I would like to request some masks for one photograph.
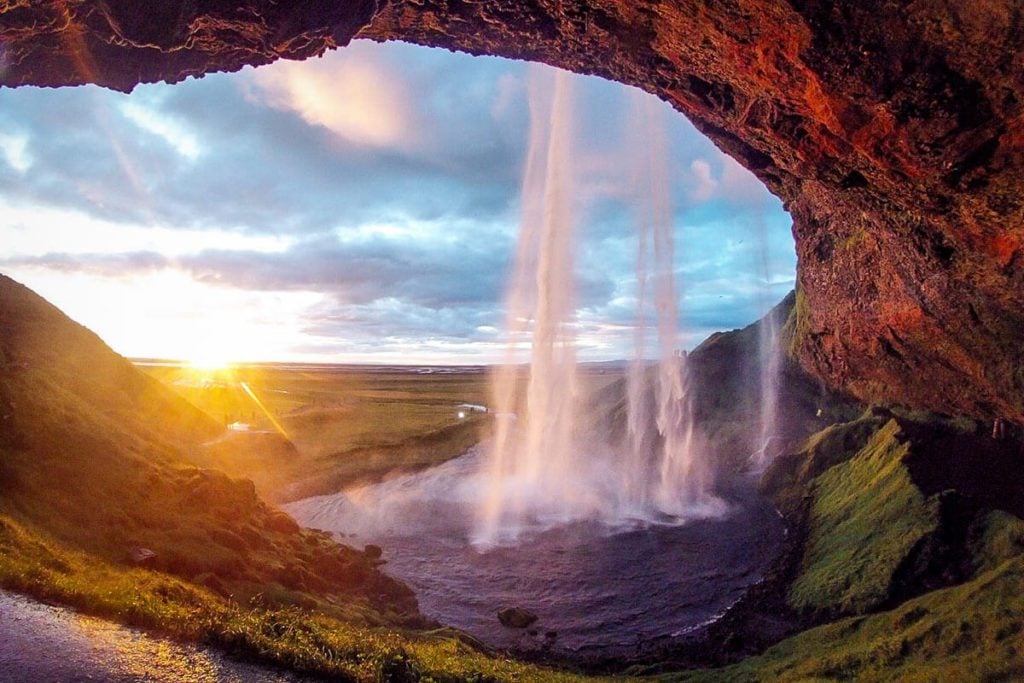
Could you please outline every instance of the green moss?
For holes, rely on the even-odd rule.
[[[1024,520],[1001,511],[992,511],[986,515],[984,522],[984,531],[981,537],[972,548],[977,567],[979,573],[993,569],[1009,559],[1024,555]]]
[[[1024,674],[1024,648],[1020,644],[1024,627],[1024,558],[1016,557],[960,586],[936,591],[906,603],[894,610],[866,617],[852,617],[799,634],[772,647],[762,655],[720,670],[692,672],[663,678],[676,681],[820,681],[843,680],[874,681],[1019,681]]]
[[[900,438],[899,424],[892,420],[876,433],[865,447],[849,460],[833,467],[815,480],[809,522],[811,530],[804,555],[802,572],[791,588],[789,599],[795,608],[855,613],[862,613],[875,607],[885,599],[893,573],[916,543],[938,526],[937,502],[926,499],[914,485],[903,462],[910,446]]]
[[[782,330],[783,339],[789,339],[788,352],[790,357],[796,357],[810,329],[810,305],[806,295],[798,284],[795,291],[795,302]]]

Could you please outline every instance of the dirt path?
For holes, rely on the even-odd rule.
[[[139,631],[94,618],[80,615],[70,610],[38,603],[16,594],[0,591],[0,681],[7,683],[64,683],[89,681],[179,683],[296,683],[305,680],[293,675],[234,661],[217,651],[154,637]]]

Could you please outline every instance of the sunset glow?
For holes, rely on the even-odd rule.
[[[400,44],[357,43],[343,50],[305,62],[288,62],[171,85],[143,85],[129,95],[88,87],[60,90],[5,90],[0,100],[0,272],[30,286],[125,356],[182,360],[204,370],[251,361],[472,364],[499,361],[505,349],[503,300],[520,216],[521,177],[528,122],[524,63],[472,57]],[[675,266],[688,283],[681,303],[689,348],[714,331],[748,324],[792,288],[795,259],[788,215],[757,180],[661,103],[671,124],[667,146],[673,161],[671,184],[679,205],[675,221],[683,244]],[[635,317],[631,227],[620,197],[621,122],[627,111],[627,88],[598,79],[570,75],[582,99],[576,162],[588,175],[582,191],[593,205],[585,218],[577,256],[580,281],[576,337],[583,360],[604,360],[629,356]],[[767,239],[768,280],[756,245]]]

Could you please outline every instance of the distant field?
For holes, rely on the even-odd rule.
[[[434,465],[461,454],[487,436],[490,423],[489,415],[474,408],[489,405],[489,376],[487,368],[416,368],[278,364],[238,366],[208,371],[181,364],[139,362],[139,366],[226,427],[225,436],[191,455],[198,465],[220,468],[232,475],[252,478],[262,494],[278,502],[335,491],[346,485]],[[620,375],[613,369],[596,368],[583,372],[587,390],[601,389]]]
[[[168,363],[139,366],[226,427],[225,435],[192,456],[200,465],[217,467],[233,475],[253,478],[261,492],[272,499],[282,500],[335,490],[338,486],[364,479],[377,479],[392,471],[415,469],[455,457],[483,438],[488,420],[486,414],[460,404],[487,405],[487,373],[481,368],[470,368],[457,372],[416,372],[400,369],[299,365],[249,365],[213,370]]]

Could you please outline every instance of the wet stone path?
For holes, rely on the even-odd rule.
[[[292,674],[234,661],[222,653],[211,649],[155,637],[140,631],[76,613],[68,609],[42,604],[12,593],[0,591],[0,681],[7,683],[75,683],[89,681],[123,683],[297,683],[303,679]]]

